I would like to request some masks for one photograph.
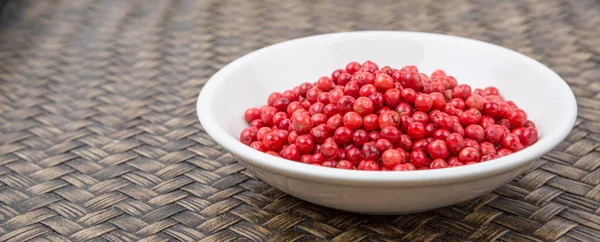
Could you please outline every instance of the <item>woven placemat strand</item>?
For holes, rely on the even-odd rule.
[[[358,241],[600,241],[600,53],[600,2],[591,0],[459,1],[348,1],[140,0],[136,1],[98,0],[51,1],[46,0],[8,0],[0,17],[0,241]],[[374,29],[420,31],[450,34],[487,41],[513,49],[539,60],[560,74],[569,84],[577,96],[579,115],[576,126],[566,140],[534,164],[532,168],[509,184],[488,195],[454,206],[418,214],[397,216],[369,216],[347,213],[318,206],[293,198],[255,179],[207,135],[197,120],[195,106],[197,95],[208,78],[227,63],[258,48],[293,38],[322,33]]]

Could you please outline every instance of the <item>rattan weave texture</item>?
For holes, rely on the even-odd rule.
[[[357,241],[600,241],[600,2],[591,0],[458,1],[347,1],[141,0],[83,0],[61,1],[37,0],[9,0],[0,17],[0,241]],[[208,137],[197,120],[194,107],[197,95],[208,78],[226,63],[260,47],[298,37],[321,33],[372,29],[423,31],[457,35],[495,43],[529,55],[557,71],[571,85],[579,104],[579,116],[575,127],[567,139],[520,177],[495,192],[462,204],[425,213],[397,216],[368,216],[346,213],[310,204],[288,196],[257,180]]]

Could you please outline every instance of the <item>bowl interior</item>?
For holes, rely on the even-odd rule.
[[[224,68],[212,78],[203,91],[199,101],[199,110],[201,121],[209,133],[220,143],[225,146],[221,141],[238,139],[240,131],[248,126],[243,119],[243,112],[250,107],[259,107],[265,104],[269,94],[275,91],[282,92],[306,81],[313,82],[322,76],[331,74],[334,69],[343,68],[350,61],[363,62],[370,59],[381,66],[387,65],[396,68],[411,64],[417,66],[420,71],[428,74],[437,69],[444,69],[446,73],[455,77],[459,83],[469,84],[474,88],[483,88],[489,86],[496,86],[507,100],[511,100],[527,112],[529,118],[535,122],[540,134],[540,141],[528,149],[539,149],[535,152],[546,152],[563,139],[572,127],[575,118],[576,108],[574,96],[564,81],[550,69],[531,59],[508,49],[477,41],[444,35],[404,32],[382,32],[376,31],[333,34],[304,38],[286,42],[259,50],[237,60]],[[215,137],[226,133],[230,138]],[[219,129],[219,132],[210,132],[212,128]]]

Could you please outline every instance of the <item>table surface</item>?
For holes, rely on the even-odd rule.
[[[0,241],[232,241],[356,241],[598,241],[600,237],[600,49],[600,2],[591,0],[559,1],[534,0],[516,1],[340,1],[149,0],[129,1],[113,0],[91,1],[10,0],[0,17]],[[369,216],[347,213],[318,206],[293,198],[255,179],[207,135],[197,120],[194,106],[198,93],[208,78],[227,63],[258,48],[297,37],[323,33],[374,29],[420,31],[450,34],[487,41],[519,51],[549,66],[567,81],[578,98],[579,113],[576,125],[565,141],[534,164],[528,171],[497,191],[461,204],[424,213],[398,216]]]

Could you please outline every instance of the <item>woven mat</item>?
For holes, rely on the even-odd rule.
[[[8,0],[0,18],[0,241],[296,241],[356,241],[600,241],[600,34],[600,3],[592,0],[463,1],[295,1],[145,0],[133,1],[113,0],[91,1]],[[195,104],[197,95],[208,78],[227,63],[260,47],[298,37],[321,33],[372,29],[424,31],[469,37],[498,44],[526,54],[546,64],[565,78],[577,96],[579,115],[576,126],[566,140],[536,163],[533,168],[507,185],[488,195],[454,206],[418,214],[398,216],[369,216],[347,213],[318,206],[293,198],[255,179],[204,132],[196,117]]]

